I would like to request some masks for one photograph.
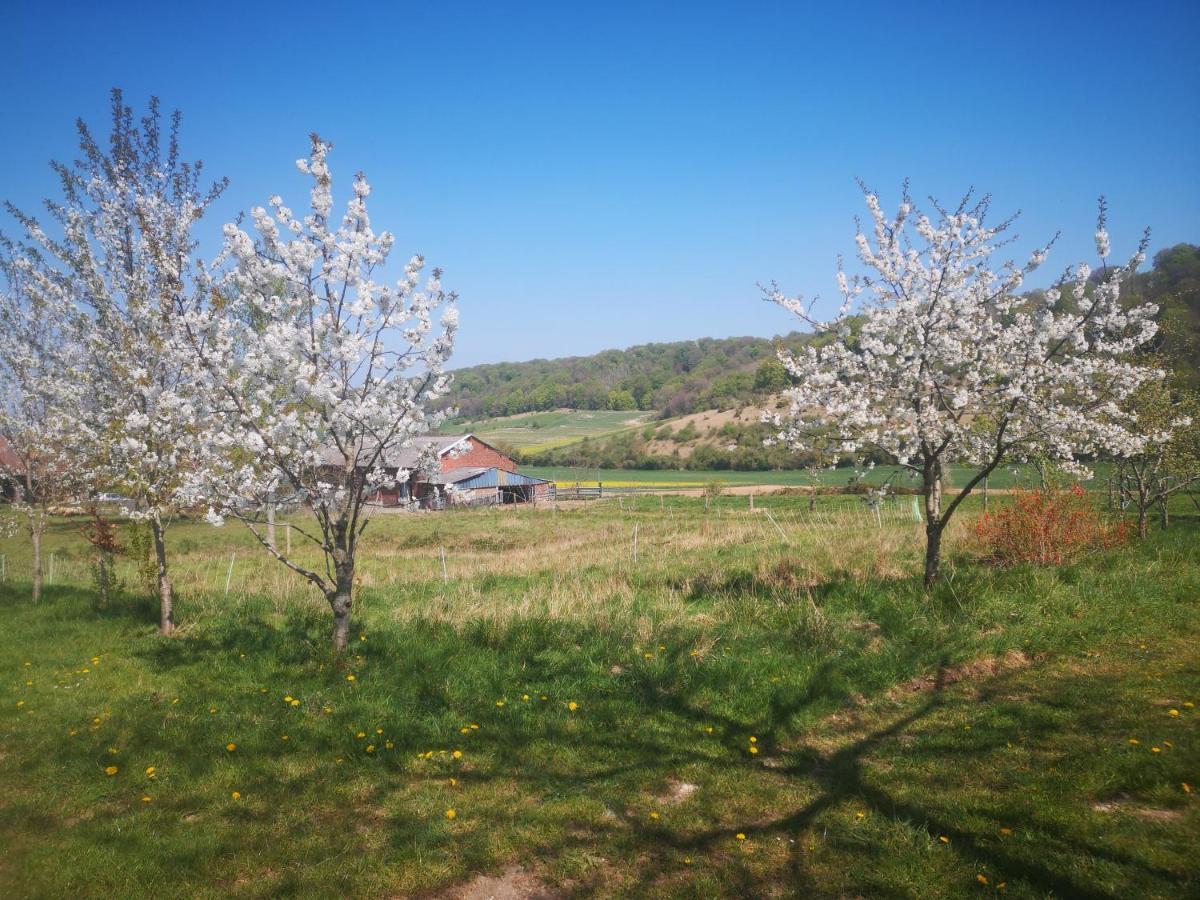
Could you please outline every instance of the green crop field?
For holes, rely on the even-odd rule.
[[[655,414],[650,412],[595,410],[561,410],[497,418],[450,423],[441,430],[445,433],[473,433],[485,441],[503,443],[512,448],[533,451],[551,449],[573,443],[584,438],[596,438],[622,431],[651,421]]]
[[[994,569],[975,559],[969,508],[950,535],[947,577],[929,594],[919,586],[920,533],[899,498],[876,520],[852,497],[767,497],[752,514],[742,499],[669,497],[553,508],[378,515],[366,532],[351,652],[339,659],[328,652],[328,606],[235,528],[178,522],[169,534],[182,628],[173,639],[155,636],[156,610],[130,559],[120,562],[123,597],[98,609],[77,522],[56,520],[47,541],[55,576],[40,604],[28,601],[29,550],[19,535],[0,540],[5,578],[0,587],[0,882],[7,897],[277,896],[926,897],[1184,897],[1200,892],[1200,653],[1200,522],[1179,518],[1167,532],[1059,567]]]
[[[760,485],[781,486],[802,486],[816,484],[827,486],[844,486],[853,475],[853,469],[843,468],[822,471],[815,481],[807,471],[737,471],[605,469],[563,466],[551,467],[521,466],[520,472],[566,484],[581,482],[672,484],[700,485],[714,482],[731,487]],[[1036,473],[1028,466],[999,469],[988,479],[988,487],[999,489],[1035,486],[1038,482]],[[890,466],[878,466],[865,473],[865,481],[876,485],[891,477],[894,486],[915,487],[919,485],[909,473]],[[1100,490],[1104,488],[1106,467],[1102,464],[1096,467],[1094,478],[1081,482],[1087,489]],[[963,467],[951,466],[948,480],[951,487],[963,485],[972,473]]]

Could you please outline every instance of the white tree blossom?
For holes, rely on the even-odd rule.
[[[87,318],[77,368],[70,375],[85,388],[70,411],[78,474],[96,490],[117,489],[135,498],[153,533],[160,600],[160,633],[170,633],[174,626],[174,597],[168,572],[165,536],[181,474],[189,468],[198,414],[190,393],[192,357],[179,342],[178,319],[196,300],[191,278],[192,228],[227,184],[221,180],[205,191],[200,189],[201,164],[181,161],[178,138],[180,114],[176,111],[164,136],[156,99],[151,98],[148,115],[136,123],[119,90],[112,93],[113,126],[108,149],[102,149],[82,120],[78,123],[81,157],[73,166],[53,162],[61,183],[64,199],[45,203],[62,236],[48,234],[36,219],[9,205],[7,210],[24,226],[26,241],[7,245],[5,268],[10,282],[19,281],[26,302],[50,309],[70,307]]]
[[[458,319],[454,296],[443,293],[438,269],[421,286],[422,257],[413,257],[393,284],[381,279],[394,242],[391,233],[374,231],[367,213],[368,182],[359,174],[340,224],[332,224],[333,192],[327,157],[331,147],[313,134],[310,158],[297,161],[298,169],[311,178],[310,211],[301,219],[277,196],[251,212],[254,235],[235,224],[225,225],[225,248],[212,270],[212,308],[188,317],[193,354],[204,366],[210,425],[203,436],[204,466],[194,471],[187,496],[210,504],[214,518],[234,517],[246,524],[270,552],[321,590],[333,610],[335,648],[346,647],[358,543],[367,524],[371,495],[409,477],[388,464],[397,450],[438,425],[444,416],[429,407],[450,385],[443,367],[451,352]],[[293,526],[303,540],[295,555],[288,555],[261,535],[261,512],[271,497],[287,495],[311,509],[316,528]],[[316,546],[324,557],[321,567],[305,561],[304,546]]]
[[[991,261],[1007,243],[1012,220],[988,224],[989,198],[973,201],[969,193],[955,209],[934,202],[931,216],[917,208],[905,187],[896,216],[886,215],[875,193],[863,186],[870,217],[868,233],[859,228],[856,245],[865,274],[849,278],[839,265],[840,313],[829,323],[814,320],[811,305],[786,295],[772,283],[766,296],[833,339],[796,353],[780,352],[780,359],[799,384],[788,392],[791,406],[786,416],[775,416],[779,441],[832,457],[874,448],[919,474],[924,485],[927,541],[925,581],[931,584],[938,576],[942,530],[965,497],[998,466],[1039,456],[1082,470],[1081,459],[1104,451],[1127,456],[1143,445],[1136,420],[1120,403],[1155,373],[1131,358],[1155,333],[1154,305],[1126,308],[1119,302],[1121,285],[1143,260],[1149,232],[1127,264],[1111,267],[1103,201],[1095,239],[1102,263],[1095,273],[1086,263],[1071,268],[1044,294],[1019,294],[1027,277],[1043,264],[1053,242],[1033,252],[1024,264]],[[959,494],[943,506],[942,489],[947,464],[962,463],[972,470]]]
[[[71,500],[84,486],[80,476],[80,464],[72,417],[86,391],[74,370],[79,364],[77,335],[67,307],[50,307],[24,292],[18,275],[8,267],[12,245],[0,236],[0,270],[7,271],[8,288],[0,292],[0,482],[6,481],[13,492],[13,505],[32,541],[32,600],[39,600],[43,585],[42,542],[51,506]]]

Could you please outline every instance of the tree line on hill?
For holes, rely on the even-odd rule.
[[[655,411],[663,418],[760,402],[790,385],[790,377],[776,356],[777,347],[793,350],[825,339],[795,331],[773,339],[753,337],[712,338],[640,345],[623,350],[608,350],[589,356],[477,365],[455,371],[452,388],[444,403],[464,419],[505,416],[554,409]],[[1200,335],[1200,246],[1182,243],[1156,253],[1151,270],[1134,276],[1122,288],[1126,303],[1157,303],[1160,330],[1154,344],[1171,362],[1181,383],[1200,388],[1200,354],[1193,352]],[[640,459],[637,468],[654,467],[657,461],[630,450],[637,444],[636,435],[625,435],[591,442],[586,455],[595,457],[598,445],[605,448],[598,457],[610,462],[619,458]],[[748,449],[739,457],[747,468],[777,468],[789,454],[753,453]],[[1057,301],[1060,310],[1072,301],[1068,292]],[[1028,294],[1033,301],[1045,295],[1043,290]],[[716,452],[721,461],[729,456]]]

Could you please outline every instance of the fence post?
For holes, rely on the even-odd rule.
[[[225,589],[225,597],[228,597],[231,585],[232,574],[236,558],[236,554],[231,554],[231,560],[228,568]]]
[[[6,555],[0,555],[0,581],[6,580]]]
[[[57,554],[51,553],[49,559],[49,569],[47,581],[47,585],[53,585],[55,573],[56,555]]]
[[[444,582],[448,582],[448,573],[445,556],[444,546],[440,546],[439,549]]]
[[[290,558],[291,552],[291,529],[292,527],[290,523],[285,523],[286,533],[286,553]]]
[[[635,522],[633,533],[632,546],[632,561],[636,564],[637,560],[638,546],[638,526]]]

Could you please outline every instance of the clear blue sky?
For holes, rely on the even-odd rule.
[[[1154,250],[1184,240],[1200,243],[1200,3],[758,4],[296,3],[286,4],[60,3],[8,2],[2,15],[4,116],[0,121],[0,194],[29,209],[55,188],[46,160],[73,157],[76,115],[104,130],[108,88],[121,85],[136,106],[152,93],[185,113],[185,150],[233,182],[208,231],[275,192],[300,208],[308,186],[293,167],[313,129],[336,144],[331,162],[343,188],[357,168],[371,179],[373,222],[398,234],[397,252],[423,252],[462,296],[462,332],[455,364],[586,353],[655,340],[786,332],[794,322],[761,299],[755,283],[777,278],[788,291],[834,297],[835,255],[853,253],[853,216],[862,210],[854,176],[868,180],[890,205],[905,175],[916,193],[952,198],[972,183],[994,194],[997,211],[1024,210],[1020,233],[1031,240],[1064,230],[1054,269],[1090,253],[1096,195],[1109,195],[1115,251],[1127,252],[1144,224],[1154,227]]]

